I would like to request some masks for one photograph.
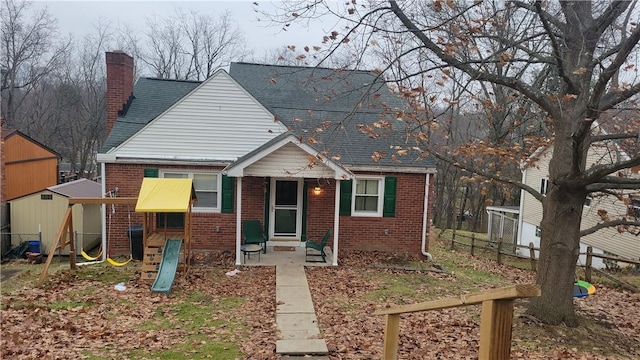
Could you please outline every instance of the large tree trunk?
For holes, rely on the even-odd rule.
[[[566,271],[575,267],[579,254],[579,241],[580,221],[584,199],[583,195],[564,192],[554,190],[548,194],[543,206],[543,219],[541,223],[541,256],[537,276],[537,282],[542,288],[542,296],[533,300],[527,312],[548,324],[559,324],[564,323],[568,326],[578,326],[573,304],[573,286],[575,279],[575,271]]]
[[[542,293],[540,297],[533,299],[527,313],[534,316],[546,323],[555,325],[564,323],[568,326],[574,327],[578,325],[573,304],[573,286],[575,279],[575,268],[580,249],[580,231],[583,208],[587,193],[583,188],[569,188],[564,180],[570,179],[575,172],[585,168],[587,149],[583,143],[577,142],[572,138],[572,121],[565,121],[564,126],[557,126],[552,159],[549,166],[549,178],[548,191],[542,204],[543,208],[543,217],[541,223],[540,261],[537,274],[537,283],[541,285]],[[573,123],[580,120],[574,118]]]

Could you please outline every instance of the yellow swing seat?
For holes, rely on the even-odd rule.
[[[109,257],[108,256],[107,260],[111,265],[120,267],[123,266],[124,266],[129,263],[132,259],[132,257],[128,257],[130,258],[124,262],[117,262]]]
[[[87,260],[90,261],[95,261],[99,259],[102,255],[102,249],[100,249],[100,250],[96,256],[94,257],[93,257],[88,254],[83,250],[82,250],[80,254]]]

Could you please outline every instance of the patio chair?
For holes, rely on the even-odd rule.
[[[305,258],[306,262],[326,262],[326,254],[324,249],[328,242],[328,240],[331,234],[331,230],[327,230],[324,236],[320,242],[314,242],[307,240],[305,244]],[[322,261],[318,260],[309,260],[309,257],[322,257]]]
[[[242,220],[243,236],[243,244],[258,244],[262,247],[262,251],[266,254],[266,243],[267,239],[262,230],[261,224],[259,220]]]

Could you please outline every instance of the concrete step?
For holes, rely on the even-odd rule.
[[[276,353],[284,355],[328,355],[328,349],[324,340],[320,339],[308,339],[306,340],[277,340],[276,345]]]

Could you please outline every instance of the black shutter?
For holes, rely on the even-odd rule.
[[[222,192],[221,209],[221,213],[234,213],[234,196],[235,178],[226,176],[227,175],[222,175]]]
[[[396,201],[397,177],[386,177],[385,180],[384,196],[383,211],[383,217],[395,217]]]
[[[340,193],[339,215],[347,215],[347,216],[351,215],[351,206],[352,194],[353,180],[341,180]]]

